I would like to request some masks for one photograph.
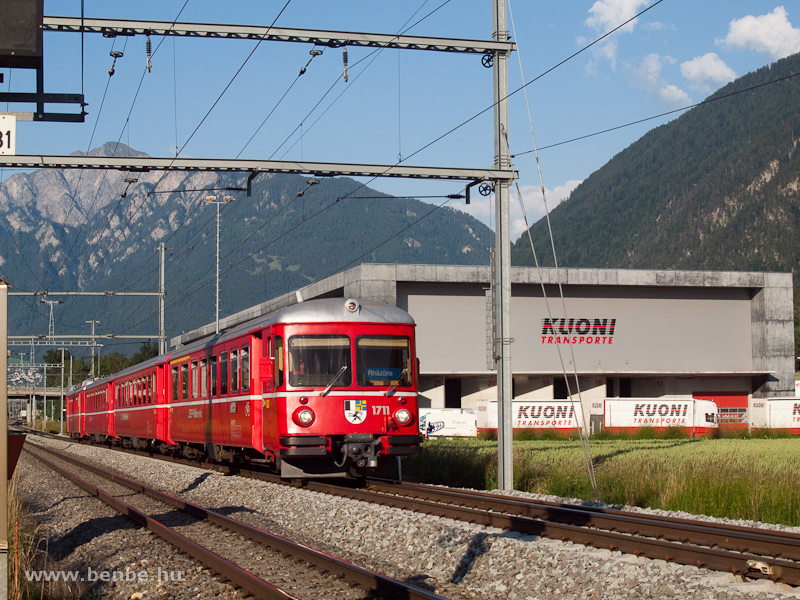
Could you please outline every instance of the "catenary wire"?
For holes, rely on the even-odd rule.
[[[529,82],[525,83],[507,96],[507,98],[513,95],[552,71],[601,41],[640,16],[665,0],[657,0],[654,4],[644,9],[631,18],[571,55],[544,72]],[[397,164],[405,161],[444,138],[494,107],[495,103],[482,111],[420,148]],[[351,196],[377,178],[378,177],[374,177],[366,182],[361,184],[347,196]],[[450,1],[448,0],[438,8]],[[230,256],[230,253],[225,257]]]
[[[232,271],[248,260],[262,252],[267,248],[293,232],[306,223],[338,205],[336,200],[316,212],[308,216],[305,220],[291,227],[259,248],[220,273],[220,277]],[[357,258],[342,266],[336,268],[322,278],[329,277],[339,272],[387,243],[442,208],[454,198],[447,197],[444,203],[435,206],[424,215],[383,241],[377,244]],[[214,266],[202,274],[191,284],[176,294],[165,306],[165,310],[180,302],[187,295],[196,293],[212,284],[215,280],[209,280],[201,284],[200,281],[213,271]],[[152,318],[158,312],[152,312],[129,328],[130,330]],[[289,203],[294,202],[295,198]],[[199,286],[192,289],[195,285]]]
[[[502,98],[497,100],[493,103],[416,150],[411,154],[389,167],[387,171],[401,164],[447,137],[494,108],[498,104],[515,95],[553,71],[589,49],[639,17],[665,0],[656,0],[655,3],[645,8],[632,17],[583,47],[574,53],[546,70]],[[363,183],[353,193],[373,182],[379,176],[374,176]]]
[[[288,0],[283,7],[236,72],[201,120],[184,143],[180,150],[176,153],[176,157],[183,151],[224,95],[252,57],[277,20],[286,9],[292,0]],[[86,283],[82,286],[81,291],[87,285],[104,261],[118,243],[133,218],[145,204],[150,194],[148,193],[138,207],[130,213],[126,224],[122,226],[106,252],[98,261],[91,273],[86,279]],[[131,114],[147,71],[145,67],[139,85],[126,121],[126,128],[129,124]],[[109,227],[115,213],[120,207],[122,197],[111,213],[112,217],[108,221],[98,237],[98,244],[102,240],[103,234]],[[165,178],[168,171],[164,171],[152,188],[155,190],[160,182]],[[156,53],[165,39],[163,37],[156,49]],[[90,258],[97,247],[96,243],[89,255]],[[82,266],[79,273],[83,272]],[[88,263],[88,258],[84,265]]]
[[[584,135],[559,142],[543,146],[538,148],[539,151],[556,147],[604,134],[649,121],[673,114],[690,110],[694,108],[705,106],[719,100],[728,99],[734,96],[787,80],[798,76],[800,73],[795,73],[733,92],[718,96],[714,96],[697,103],[627,123]],[[536,148],[511,155],[513,157],[519,157],[536,151]]]
[[[588,431],[585,419],[581,419],[583,424],[578,426],[581,447],[584,457],[595,500],[601,501],[596,479]],[[573,346],[569,346],[572,362],[574,380],[578,398],[579,411],[583,417],[583,400],[578,373],[578,368]],[[567,394],[574,412],[575,402],[570,386],[570,378],[564,360],[560,344],[556,344],[556,348],[567,389]],[[551,245],[558,278],[558,289],[565,320],[568,313],[558,265],[556,250],[551,231]],[[536,257],[535,262],[550,324],[554,322],[541,268]],[[535,153],[537,169],[546,216],[549,224],[549,211],[547,204],[546,191],[538,152]],[[523,90],[532,141],[535,149],[536,143],[531,110],[527,88]],[[519,188],[519,181],[515,180],[518,198],[528,234],[530,239],[530,231],[525,210],[523,197]],[[518,40],[511,5],[511,0],[507,0],[514,38]],[[525,81],[521,52],[518,45],[518,62],[522,81]],[[504,132],[507,146],[509,146],[507,132]],[[533,253],[534,249],[531,237],[531,248]]]
[[[286,9],[293,0],[287,0],[283,7],[236,72],[184,143],[182,147],[176,153],[176,158],[191,140],[249,61],[269,32]],[[81,288],[83,291],[104,261],[120,240],[128,225],[132,223],[133,218],[145,204],[150,195],[149,192],[139,206],[129,213],[127,223],[121,227],[105,254],[101,257]],[[95,252],[99,243],[103,238],[103,234],[108,228],[121,204],[122,197],[109,215],[111,215],[98,237],[98,241],[92,249],[84,265],[79,270],[79,278],[83,271],[83,267],[88,263],[89,259]],[[147,70],[145,69],[140,80],[139,86],[133,100],[126,122],[126,127],[129,126],[130,117]],[[153,190],[157,188],[158,184],[165,178],[167,171],[164,171],[154,185]],[[163,37],[156,49],[156,53],[164,41]],[[68,308],[74,303],[74,299],[69,303]],[[173,24],[177,21],[177,17]]]
[[[447,0],[421,18],[412,25],[406,28],[406,26],[424,7],[430,0],[425,0],[415,12],[407,19],[405,23],[401,26],[399,35],[401,35],[414,27],[426,19],[439,10],[452,0]],[[276,109],[284,99],[295,84],[299,78],[299,74],[293,81],[292,83],[275,106],[270,112],[261,124],[257,130],[251,137],[248,141],[244,146],[237,156],[237,159],[242,153],[246,148],[252,141],[257,133],[263,126]],[[337,75],[336,79],[333,84],[323,95],[320,99],[315,105],[304,119],[307,119],[314,111],[338,82],[340,80],[340,76]],[[229,256],[245,242],[262,229],[263,229],[264,224],[248,236],[225,257]],[[370,53],[365,57],[353,64],[354,67],[359,64],[374,54],[376,54],[382,49],[377,49]],[[297,128],[289,135],[289,137],[278,147],[278,151],[282,145],[286,143],[291,136],[296,132]],[[183,244],[187,247],[191,238]],[[171,238],[176,232],[177,230],[171,233],[169,237]],[[331,103],[335,103],[338,97]],[[301,123],[298,127],[302,127],[302,120]],[[371,60],[367,67],[373,62]],[[274,156],[275,152],[269,157]],[[178,251],[176,250],[175,254],[178,254]],[[314,123],[315,125],[319,118]],[[153,193],[160,193],[158,192],[150,192]],[[281,210],[286,207],[285,205]],[[198,232],[193,235],[197,235]],[[323,111],[323,115],[325,114]]]
[[[111,212],[111,216],[101,232],[98,236],[98,241],[91,250],[84,264],[80,267],[76,276],[76,281],[79,281],[82,274],[84,266],[88,263],[99,243],[103,239],[103,235],[113,219],[113,216],[119,208],[122,198]],[[147,69],[144,68],[136,92],[132,100],[128,115],[116,143],[118,147],[123,134],[129,125],[131,114],[139,96]],[[189,0],[185,1],[178,14],[173,21],[170,27],[174,26],[180,16],[188,4]],[[97,266],[87,280],[81,287],[82,292],[103,261],[99,260]],[[65,306],[64,314],[73,305],[77,298],[77,295]],[[152,54],[155,56],[164,40],[163,37]],[[98,186],[98,194],[106,175],[107,171],[104,171],[100,186]],[[122,227],[124,231],[125,226]],[[88,223],[88,214],[87,221]]]

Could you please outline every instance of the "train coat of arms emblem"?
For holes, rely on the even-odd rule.
[[[367,414],[366,400],[345,400],[344,405],[344,414],[347,421],[352,424],[359,424],[365,421]]]

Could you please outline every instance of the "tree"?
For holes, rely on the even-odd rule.
[[[138,351],[131,357],[129,365],[130,366],[137,364],[158,356],[158,342],[153,341],[153,342],[148,341],[142,343]]]

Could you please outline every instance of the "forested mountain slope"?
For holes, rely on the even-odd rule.
[[[669,123],[652,130],[586,179],[551,215],[559,265],[579,267],[753,270],[795,272],[800,254],[800,77],[790,77],[800,72],[800,55],[794,55],[740,78],[716,92],[706,102]],[[531,227],[537,255],[544,264],[553,265],[544,219]],[[533,261],[527,234],[515,243],[512,255],[514,265],[532,265]]]

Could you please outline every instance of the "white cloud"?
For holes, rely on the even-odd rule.
[[[676,29],[675,25],[671,23],[667,23],[656,21],[652,22],[643,23],[643,27],[648,30],[654,31],[669,30],[674,30]]]
[[[484,197],[472,193],[470,205],[460,204],[452,204],[453,207],[474,217],[488,225],[491,216],[492,220],[491,224],[494,229],[494,196]],[[520,191],[522,195],[528,222],[531,226],[545,215],[545,211],[540,186],[521,186]],[[510,218],[511,239],[514,240],[524,233],[526,228],[515,187],[512,192],[510,203]],[[571,180],[553,189],[546,189],[547,207],[551,210],[568,197],[571,192],[582,182],[577,180]]]
[[[649,4],[649,0],[597,0],[589,10],[591,16],[584,21],[588,26],[603,34],[618,26],[622,23],[631,19],[639,12],[639,10]],[[635,24],[638,21],[635,19],[620,29],[620,31],[628,32],[632,32]]]
[[[657,54],[650,54],[643,58],[639,66],[631,67],[634,78],[635,85],[654,95],[666,103],[675,105],[692,103],[690,99],[686,93],[675,85],[668,84],[661,78],[661,72],[664,62],[672,63],[676,62],[670,57],[665,57],[663,62],[662,58]]]
[[[730,82],[736,79],[737,75],[717,54],[712,52],[681,63],[681,72],[684,77],[689,80],[692,87],[707,93],[711,92],[725,84]]]
[[[725,39],[716,41],[718,45],[744,50],[752,50],[768,53],[775,60],[783,58],[800,51],[800,29],[792,27],[786,9],[782,6],[778,6],[772,12],[765,15],[757,16],[750,15],[730,22],[728,34]]]
[[[651,0],[597,0],[589,10],[591,16],[586,19],[585,24],[602,35],[631,19],[644,7],[648,5]],[[605,59],[610,63],[612,70],[616,68],[616,63],[618,44],[616,37],[612,36],[604,42],[592,48],[593,55],[600,59]],[[619,29],[617,33],[622,32],[632,33],[638,19],[634,19]]]

